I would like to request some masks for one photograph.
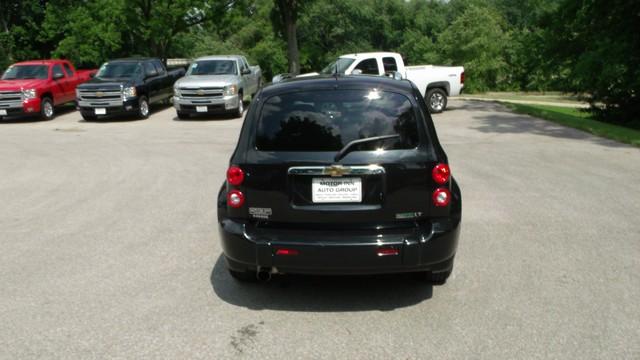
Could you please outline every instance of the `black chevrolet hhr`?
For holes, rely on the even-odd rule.
[[[246,115],[237,146],[230,160],[226,179],[218,195],[218,216],[220,237],[230,273],[237,280],[269,279],[272,274],[370,274],[412,272],[431,282],[444,283],[452,271],[461,221],[461,192],[450,171],[446,155],[438,140],[432,120],[419,90],[411,81],[369,76],[332,76],[295,79],[265,87],[257,94]]]

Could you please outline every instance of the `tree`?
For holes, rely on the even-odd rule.
[[[638,91],[640,84],[640,33],[636,30],[640,28],[640,2],[620,0],[565,0],[547,25],[550,30],[546,39],[548,45],[547,54],[553,60],[557,76],[562,80],[561,84],[564,90],[586,93],[594,111],[604,119],[614,122],[633,124],[640,127],[640,98]]]
[[[471,5],[445,30],[438,36],[438,43],[441,50],[444,62],[449,65],[464,65],[467,76],[465,88],[471,91],[486,91],[492,89],[498,90],[508,88],[509,84],[507,75],[509,71],[505,58],[506,44],[510,41],[509,36],[504,29],[506,24],[498,12],[493,9]]]
[[[287,47],[288,69],[290,74],[298,74],[300,71],[300,55],[298,46],[297,27],[298,13],[300,9],[302,0],[274,0],[276,5],[275,9],[279,17],[279,24],[286,37],[287,43]]]

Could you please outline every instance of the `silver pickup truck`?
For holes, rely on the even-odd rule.
[[[261,86],[261,70],[259,66],[249,66],[245,57],[238,55],[227,55],[223,56],[209,56],[196,59],[189,66],[186,75],[175,83],[173,103],[179,119],[185,119],[194,114],[231,113],[239,117],[243,116],[244,108],[244,99],[248,96],[253,96]]]

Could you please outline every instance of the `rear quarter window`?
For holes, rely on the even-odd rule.
[[[337,151],[353,140],[385,135],[399,135],[395,138],[360,145],[356,150],[366,151],[379,149],[392,150],[417,148],[419,142],[418,129],[414,106],[407,96],[394,92],[370,90],[348,90],[329,90],[289,93],[270,97],[265,101],[258,119],[256,135],[256,149],[263,151]]]

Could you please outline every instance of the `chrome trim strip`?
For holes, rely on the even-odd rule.
[[[384,167],[377,165],[355,166],[350,166],[333,165],[329,166],[308,166],[290,167],[288,170],[288,174],[293,175],[309,175],[313,176],[322,175],[327,175],[335,177],[350,175],[376,175],[385,173]]]

